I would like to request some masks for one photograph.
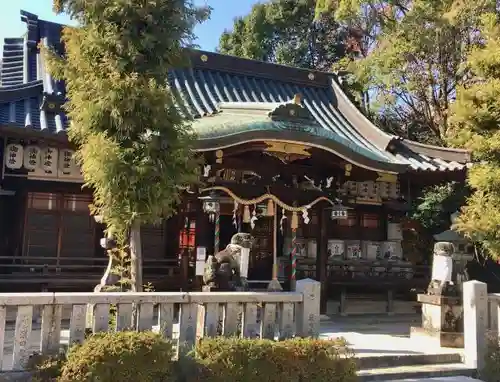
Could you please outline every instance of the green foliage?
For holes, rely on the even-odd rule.
[[[472,50],[468,59],[468,64],[472,74],[470,85],[460,87],[457,91],[457,99],[452,108],[452,123],[449,133],[449,140],[452,144],[472,150],[473,158],[476,163],[468,172],[468,183],[473,192],[469,198],[455,227],[472,241],[479,243],[485,255],[497,259],[500,255],[500,198],[500,45],[500,27],[496,14],[491,13],[483,16],[483,22],[480,36],[483,40],[484,44]]]
[[[498,333],[492,331],[487,337],[487,352],[485,360],[485,365],[483,370],[479,370],[479,374],[478,376],[482,381],[487,382],[496,382],[500,380],[500,346],[498,338]]]
[[[62,39],[65,46],[65,56],[58,56],[56,52],[44,50],[49,66],[54,76],[65,81],[68,101],[65,106],[71,125],[68,138],[78,146],[77,157],[81,166],[86,185],[94,191],[93,215],[99,215],[122,246],[127,240],[131,224],[155,223],[172,214],[180,198],[181,188],[196,182],[198,165],[191,148],[194,137],[188,122],[178,109],[181,101],[167,83],[167,74],[170,69],[188,64],[183,47],[191,45],[193,27],[208,16],[208,9],[195,7],[190,0],[54,0],[55,11],[68,13],[78,22],[79,28],[65,28]]]
[[[278,342],[267,340],[228,338],[205,338],[197,344],[195,359],[200,367],[200,373],[194,381],[218,382],[223,381],[246,382],[258,382],[262,381],[273,382],[289,381],[294,382],[321,382],[325,381],[338,382],[357,381],[356,364],[352,354],[346,347],[344,341],[336,341],[305,339],[295,339]]]
[[[296,339],[277,342],[268,340],[219,337],[215,338],[205,338],[198,342],[196,350],[178,360],[174,359],[174,349],[171,343],[152,333],[124,332],[110,333],[93,335],[87,338],[83,345],[76,345],[70,349],[66,356],[52,357],[35,357],[30,360],[30,370],[34,370],[34,380],[40,382],[92,382],[137,381],[220,382],[224,381],[245,382],[259,381],[321,382],[325,381],[338,382],[353,382],[357,380],[355,359],[343,339],[330,340]]]
[[[423,190],[422,195],[417,198],[413,204],[411,214],[411,219],[418,221],[422,227],[426,229],[429,234],[433,235],[449,229],[451,223],[450,219],[450,215],[460,209],[466,203],[466,198],[470,192],[466,186],[462,183],[456,182],[450,182],[429,187]]]
[[[60,377],[62,368],[66,360],[66,357],[64,353],[54,356],[46,356],[38,354],[33,354],[29,359],[26,369],[32,373],[31,381],[36,382],[49,382],[56,381]]]
[[[58,382],[90,382],[94,381],[107,382],[134,382],[138,381],[153,382],[174,380],[175,366],[173,359],[174,353],[173,344],[162,339],[159,335],[148,332],[123,332],[111,333],[97,334],[90,337],[81,345],[77,345],[68,351],[67,360],[62,369]]]
[[[428,0],[381,1],[375,0],[323,0],[317,7],[317,14],[334,13],[356,43],[359,53],[358,59],[345,59],[339,65],[353,73],[363,90],[364,102],[376,119],[390,131],[404,137],[428,143],[444,144],[449,123],[448,109],[456,94],[456,88],[469,82],[469,71],[465,61],[472,48],[483,43],[477,32],[481,14],[495,7],[495,0],[432,1]]]
[[[259,3],[253,6],[249,15],[235,19],[232,30],[226,30],[221,37],[218,49],[221,53],[304,68],[329,70],[336,61],[346,53],[345,34],[336,22],[332,14],[325,14],[314,21],[316,0],[274,0],[264,3]]]

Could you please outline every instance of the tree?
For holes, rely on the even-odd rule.
[[[465,204],[466,198],[469,194],[469,189],[458,182],[448,182],[429,187],[423,190],[421,195],[415,201],[412,206],[412,210],[410,214],[411,219],[419,222],[420,224],[427,232],[431,236],[449,229],[451,224],[450,216],[461,208]]]
[[[457,100],[452,107],[451,124],[449,131],[449,140],[452,144],[472,150],[474,165],[468,172],[468,182],[472,190],[472,194],[468,199],[455,227],[471,240],[478,244],[487,256],[497,259],[500,257],[500,103],[500,25],[497,14],[490,13],[483,16],[483,22],[480,37],[484,40],[484,45],[473,49],[468,58],[468,64],[472,74],[470,85],[459,87],[457,91]]]
[[[221,53],[309,69],[330,70],[335,62],[346,54],[349,49],[345,40],[345,34],[334,19],[333,14],[326,14],[315,21],[315,10],[316,0],[273,0],[269,2],[256,4],[248,15],[235,19],[232,30],[227,30],[221,35],[218,49]]]
[[[131,256],[132,291],[142,291],[142,268],[140,252],[140,224],[158,222],[172,214],[181,196],[181,188],[196,181],[198,164],[191,148],[193,137],[189,122],[179,113],[178,100],[167,82],[168,70],[187,64],[184,47],[189,46],[193,39],[192,28],[207,17],[209,9],[196,7],[188,0],[54,0],[54,8],[57,13],[65,12],[78,22],[79,28],[65,28],[62,36],[66,52],[61,56],[50,50],[45,50],[50,69],[55,77],[65,81],[68,101],[65,106],[70,121],[69,138],[77,147],[77,159],[81,166],[86,186],[92,188],[94,199],[92,214],[99,216],[116,239],[120,248],[129,250]]]
[[[444,144],[449,123],[448,108],[455,97],[457,87],[468,82],[468,69],[465,63],[468,54],[473,47],[482,43],[478,33],[479,17],[485,12],[495,8],[495,0],[447,0],[443,1],[421,0],[356,0],[324,0],[318,3],[317,14],[334,13],[351,35],[358,36],[360,54],[357,60],[351,58],[340,63],[343,68],[353,73],[362,88],[363,105],[372,116],[389,130],[401,136],[429,143]]]

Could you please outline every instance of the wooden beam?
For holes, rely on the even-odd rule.
[[[331,192],[322,192],[314,190],[305,190],[277,185],[272,184],[268,185],[266,184],[254,185],[240,184],[231,182],[217,181],[218,182],[206,186],[208,187],[213,186],[220,186],[227,187],[239,197],[246,199],[252,199],[262,195],[268,192],[276,196],[285,203],[290,204],[294,201],[301,202],[304,204],[308,203],[319,197],[324,196],[330,198],[335,198],[336,192],[334,188],[327,190]]]
[[[243,171],[252,171],[264,177],[272,178],[272,177],[277,175],[288,176],[307,176],[319,180],[324,180],[331,176],[337,177],[341,175],[339,171],[330,173],[317,167],[291,164],[273,163],[273,161],[256,160],[233,158],[225,160],[222,164],[212,164],[212,172],[222,169],[231,169]]]
[[[278,174],[284,176],[307,176],[316,180],[324,180],[332,176],[337,180],[344,182],[349,180],[358,181],[374,181],[380,176],[376,173],[359,167],[353,166],[348,177],[346,176],[344,167],[333,164],[328,164],[326,157],[320,158],[311,158],[290,163],[285,164],[276,158],[260,153],[254,152],[252,153],[248,152],[247,155],[229,157],[224,157],[222,163],[215,163],[215,160],[211,161],[207,159],[206,163],[212,165],[212,171],[220,169],[231,169],[243,171],[252,171],[257,173],[262,176],[272,177]]]

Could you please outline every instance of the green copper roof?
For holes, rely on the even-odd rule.
[[[194,121],[193,128],[197,134],[199,140],[204,140],[228,137],[243,133],[268,131],[297,133],[305,133],[311,136],[329,140],[345,146],[353,151],[376,161],[387,161],[387,158],[352,142],[329,130],[323,129],[305,107],[292,103],[256,103],[220,103],[219,112]]]

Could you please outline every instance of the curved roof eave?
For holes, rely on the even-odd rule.
[[[40,139],[46,142],[66,144],[69,142],[67,132],[63,130],[56,132],[51,131],[48,129],[44,129],[22,128],[17,125],[13,124],[0,124],[0,132],[6,133],[10,136],[15,137],[25,138],[28,134],[30,138]]]
[[[351,101],[337,83],[335,78],[332,76],[331,84],[338,101],[337,108],[341,111],[351,124],[359,133],[372,142],[381,150],[390,151],[390,147],[395,141],[400,142],[407,148],[419,154],[452,162],[466,163],[471,161],[471,154],[469,150],[443,147],[419,143],[414,141],[386,133],[370,121]]]
[[[419,143],[418,142],[406,139],[398,139],[399,143],[400,142],[410,150],[430,157],[439,158],[450,162],[467,163],[471,162],[472,159],[470,150],[444,147],[437,146]]]
[[[26,98],[35,97],[41,95],[43,91],[43,81],[32,81],[32,82],[16,85],[5,87],[0,87],[0,103],[7,102],[11,102],[21,100]]]
[[[324,150],[334,154],[351,163],[359,167],[378,172],[383,172],[396,174],[406,172],[408,168],[406,164],[383,162],[367,157],[337,142],[320,137],[304,132],[295,131],[257,130],[252,130],[248,131],[243,131],[218,137],[202,138],[197,139],[196,144],[196,151],[201,152],[223,149],[240,145],[247,143],[263,141],[277,141],[289,143],[299,144]]]
[[[375,125],[356,107],[337,83],[336,78],[332,76],[330,81],[333,91],[337,98],[337,107],[350,123],[352,127],[358,131],[363,136],[374,144],[378,148],[381,150],[386,151],[390,143],[394,138],[396,137],[383,131]]]

